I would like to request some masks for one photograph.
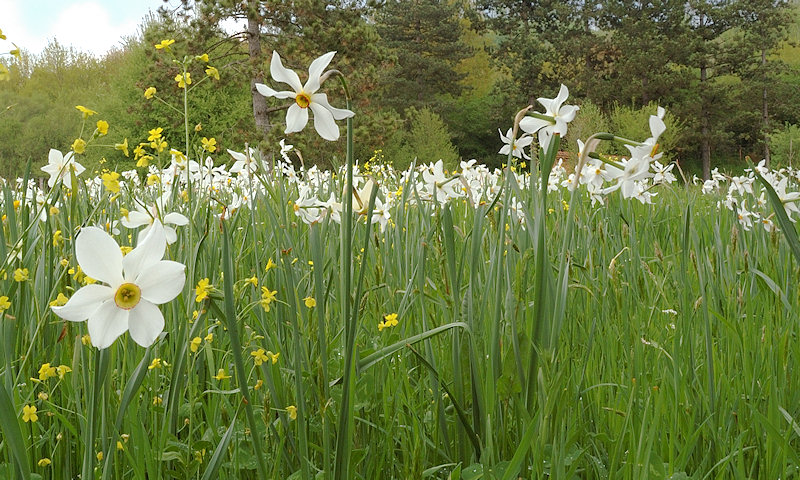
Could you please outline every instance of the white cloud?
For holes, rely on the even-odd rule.
[[[61,44],[74,47],[79,50],[89,52],[99,56],[116,46],[120,46],[121,37],[135,34],[138,27],[139,19],[128,19],[122,22],[115,24],[112,20],[111,16],[104,6],[96,2],[84,2],[71,5],[60,13],[47,34],[47,38],[56,38]]]

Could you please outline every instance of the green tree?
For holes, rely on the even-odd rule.
[[[393,56],[393,61],[385,65],[380,79],[381,99],[385,106],[401,111],[410,107],[420,108],[429,107],[438,113],[442,113],[441,100],[445,96],[458,97],[463,91],[462,79],[466,76],[456,71],[460,61],[469,55],[471,49],[462,40],[462,32],[459,8],[448,0],[388,0],[382,7],[378,16],[378,29],[381,39],[381,45]]]

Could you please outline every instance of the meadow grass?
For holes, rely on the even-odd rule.
[[[473,205],[462,199],[444,205],[414,200],[414,184],[407,182],[389,225],[383,231],[356,220],[353,231],[353,263],[341,265],[340,225],[327,220],[308,226],[294,215],[297,187],[278,175],[264,176],[251,208],[241,208],[221,222],[213,195],[198,188],[189,203],[174,189],[174,205],[191,219],[166,256],[187,265],[187,284],[179,298],[163,306],[166,335],[146,350],[125,336],[103,352],[83,343],[85,324],[65,322],[50,312],[47,304],[81,285],[75,278],[74,241],[79,226],[111,222],[141,194],[123,189],[118,197],[88,191],[86,186],[53,190],[50,204],[60,201],[60,208],[39,222],[40,206],[9,185],[4,188],[1,258],[6,258],[0,292],[12,302],[0,324],[3,390],[11,405],[0,414],[4,434],[0,444],[0,477],[13,478],[26,469],[43,478],[77,478],[86,457],[97,460],[90,475],[108,478],[257,478],[260,458],[270,478],[331,478],[336,460],[346,349],[343,298],[350,298],[356,313],[350,475],[354,478],[789,478],[797,475],[800,396],[797,363],[798,266],[782,235],[759,228],[744,231],[733,212],[717,208],[718,195],[702,195],[696,187],[661,186],[653,206],[609,196],[607,205],[593,207],[582,194],[572,204],[566,189],[550,195],[545,213],[547,265],[554,272],[542,295],[557,296],[557,280],[568,282],[563,327],[545,343],[533,342],[539,320],[535,306],[536,233],[531,222],[516,222],[499,202]],[[529,219],[541,218],[536,188],[505,186],[522,200]],[[72,372],[39,381],[41,365],[67,365]],[[214,287],[209,298],[197,303],[193,286],[206,277]],[[353,290],[342,291],[339,276],[341,268],[352,268]],[[260,303],[262,286],[278,293],[268,312]],[[562,256],[565,225],[570,217],[574,224],[567,257]],[[256,366],[252,353],[262,348],[278,355]],[[37,406],[38,422],[22,421],[25,405]],[[122,227],[118,238],[133,247],[137,232]],[[379,330],[378,324],[395,312],[399,324]],[[570,275],[558,277],[557,266],[566,257]],[[247,406],[238,388],[239,381],[250,386]],[[28,280],[14,281],[17,268],[28,268]],[[87,428],[96,431],[94,444],[85,446]],[[235,349],[245,358],[242,371],[236,367]],[[252,435],[258,436],[261,451],[253,451]],[[54,241],[55,230],[63,232],[63,241]],[[256,422],[247,421],[248,404]]]

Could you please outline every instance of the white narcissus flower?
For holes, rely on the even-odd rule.
[[[580,107],[572,105],[563,105],[569,95],[568,88],[562,84],[556,98],[552,99],[538,98],[538,102],[544,106],[546,111],[542,114],[553,118],[553,121],[527,116],[520,121],[519,127],[527,133],[532,134],[538,131],[538,138],[540,146],[546,151],[548,149],[550,140],[554,134],[559,134],[562,138],[567,132],[567,123],[573,120]]]
[[[165,203],[169,195],[165,194],[154,202],[146,207],[137,201],[135,206],[135,210],[129,211],[127,215],[122,216],[121,222],[125,227],[133,229],[141,226],[148,225],[138,233],[138,241],[141,241],[148,234],[155,223],[161,224],[159,219],[162,219],[164,224],[169,224],[177,226],[186,226],[189,222],[188,218],[177,212],[165,213]],[[177,240],[177,233],[175,229],[166,225],[161,225],[165,232],[167,243],[171,245]]]
[[[524,148],[529,146],[533,140],[532,136],[524,135],[512,142],[513,129],[509,129],[505,135],[503,135],[502,131],[498,129],[500,136],[500,138],[504,145],[498,153],[500,154],[507,155],[511,153],[514,157],[527,160],[531,158],[524,152]]]
[[[163,228],[157,223],[138,245],[124,257],[117,242],[99,227],[84,227],[77,236],[75,247],[76,257],[81,269],[89,276],[105,284],[90,284],[79,289],[64,306],[51,306],[54,313],[67,321],[80,322],[88,319],[88,329],[93,345],[101,350],[108,347],[127,330],[135,342],[144,347],[150,346],[163,331],[165,322],[162,314],[156,306],[172,300],[182,291],[185,281],[185,266],[180,263],[162,259],[166,246],[166,240]]]
[[[69,152],[65,156],[58,150],[50,149],[48,159],[49,163],[40,169],[51,176],[48,181],[48,185],[51,189],[57,181],[61,180],[66,188],[72,188],[71,181],[71,171],[74,171],[77,178],[86,169],[74,159],[74,152]]]
[[[314,60],[309,67],[309,76],[305,85],[301,84],[298,75],[293,71],[284,67],[277,52],[273,51],[270,69],[271,75],[274,81],[288,84],[295,91],[277,91],[263,84],[255,83],[258,92],[265,96],[281,99],[294,99],[295,103],[290,106],[287,112],[285,134],[300,132],[307,124],[309,115],[308,108],[314,112],[314,126],[319,135],[326,140],[333,141],[337,140],[340,135],[339,128],[334,121],[352,117],[355,113],[349,110],[334,108],[329,104],[326,93],[316,93],[320,88],[322,74],[331,61],[336,52],[329,52]]]

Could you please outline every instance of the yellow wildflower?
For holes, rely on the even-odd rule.
[[[52,306],[62,306],[66,304],[68,300],[68,299],[63,293],[59,292],[56,299],[50,302],[49,305]]]
[[[272,258],[269,258],[268,261],[267,266],[266,264],[265,271],[267,272],[271,269],[277,267],[277,265],[273,262]]]
[[[292,405],[286,407],[286,410],[291,420],[296,420],[297,416],[297,410],[296,406]]]
[[[37,396],[38,399],[42,401],[45,401],[49,399],[49,395],[45,392],[39,392],[39,394]]]
[[[262,307],[266,312],[270,312],[270,305],[275,299],[277,291],[272,291],[266,287],[262,287],[262,294],[261,299],[259,302]]]
[[[208,66],[205,70],[206,75],[216,80],[220,80],[220,77],[218,69],[212,66]]]
[[[145,167],[149,166],[149,162],[154,158],[150,155],[145,155],[140,158],[139,159],[136,164],[137,167]],[[155,181],[151,182],[153,183],[147,183],[150,185],[157,182],[158,178],[156,175]],[[150,181],[149,177],[147,181]]]
[[[130,156],[129,155],[128,143],[128,139],[126,137],[123,142],[123,143],[119,144],[115,144],[114,148],[123,152],[126,157]]]
[[[196,302],[200,302],[208,298],[208,294],[213,286],[209,282],[209,278],[204,278],[199,281],[195,289],[196,298]]]
[[[81,105],[77,105],[75,108],[79,110],[81,112],[84,119],[87,118],[92,115],[96,114],[97,112],[87,108]]]
[[[11,304],[8,297],[6,296],[0,296],[0,313],[4,312],[4,311],[9,309],[11,306]]]
[[[0,64],[0,81],[6,81],[10,80],[10,73],[6,66],[1,63]]]
[[[116,172],[109,172],[101,175],[102,180],[104,187],[108,190],[113,193],[119,193],[120,189],[120,185],[119,180],[120,174]]]
[[[216,141],[213,137],[211,138],[203,137],[201,141],[201,142],[203,146],[203,150],[207,151],[211,153],[215,152],[217,149],[216,145]]]
[[[252,285],[255,287],[259,286],[258,285],[258,277],[256,276],[254,276],[247,279],[245,279],[245,283],[247,283]]]
[[[161,369],[164,364],[160,358],[156,356],[152,361],[150,365],[148,366],[148,370],[152,370],[157,368]]]
[[[103,120],[99,120],[96,125],[98,131],[100,135],[106,135],[108,132],[109,126],[108,122]]]
[[[209,57],[207,53],[205,53],[203,54],[195,57],[196,59],[201,61],[205,63],[208,63],[209,61]]]
[[[168,143],[163,139],[159,139],[152,142],[151,141],[150,147],[160,153],[164,151],[168,146]]]
[[[133,249],[133,247],[129,246],[120,246],[120,250],[123,255],[124,256],[131,252]]]
[[[218,371],[217,375],[213,376],[217,381],[220,381],[231,378],[228,374],[227,376],[225,369],[221,368]]]
[[[96,455],[98,462],[103,460],[104,456],[103,451],[98,451]]]
[[[263,380],[259,379],[256,383],[254,387],[254,390],[259,390],[263,385]]]
[[[149,136],[148,137],[148,141],[152,142],[153,141],[160,139],[162,136],[163,128],[161,127],[157,127],[159,128],[152,129],[148,131]]]
[[[31,422],[35,423],[38,419],[37,410],[36,406],[32,405],[25,405],[23,408],[23,414],[22,418],[25,423]]]
[[[255,366],[260,366],[264,361],[269,361],[269,357],[267,356],[265,351],[262,347],[257,350],[250,353],[253,358]]]
[[[37,465],[40,467],[45,467],[50,466],[52,462],[51,461],[49,458],[43,458],[39,460],[38,459]]]
[[[56,230],[53,235],[53,237],[52,242],[53,246],[57,246],[61,243],[63,242],[63,235],[61,230]]]
[[[305,298],[304,297],[304,302],[307,308],[312,308],[316,306],[316,301],[313,297],[309,296]]]
[[[186,86],[191,84],[192,82],[191,77],[189,72],[184,73],[186,74],[179,74],[173,79],[177,82],[177,86],[180,88],[186,88]]]
[[[45,363],[41,365],[41,366],[38,372],[40,380],[44,381],[50,378],[57,376],[56,369],[49,363]]]
[[[280,355],[280,352],[276,353],[270,352],[272,351],[268,351],[267,350],[266,355],[271,360],[272,364],[276,364]]]
[[[398,325],[397,314],[393,313],[391,314],[385,315],[383,320],[379,323],[378,328],[380,332],[385,328],[393,327]]]
[[[159,44],[154,45],[157,50],[159,50],[163,49],[166,51],[170,51],[170,46],[175,43],[175,39],[164,39],[166,40],[162,40]]]
[[[156,406],[160,405],[163,403],[163,399],[162,398],[158,396],[154,396],[153,401],[153,405]]]
[[[213,340],[213,333],[209,333],[204,339],[207,343],[211,343]]]
[[[152,86],[147,88],[144,92],[144,97],[147,99],[152,99],[153,96],[157,93],[157,89]]]
[[[90,345],[91,343],[91,338],[89,334],[86,334],[81,337],[81,343],[86,346]]]
[[[196,353],[201,345],[202,339],[199,337],[194,337],[190,342],[190,350],[192,353]]]
[[[17,268],[14,272],[14,280],[17,282],[22,282],[28,280],[29,276],[29,270],[26,268]]]
[[[86,147],[86,143],[83,139],[79,138],[73,142],[72,146],[72,150],[77,154],[81,154],[85,153]]]
[[[71,368],[68,366],[64,365],[60,365],[56,368],[59,378],[59,379],[63,379],[66,374],[72,372]]]

